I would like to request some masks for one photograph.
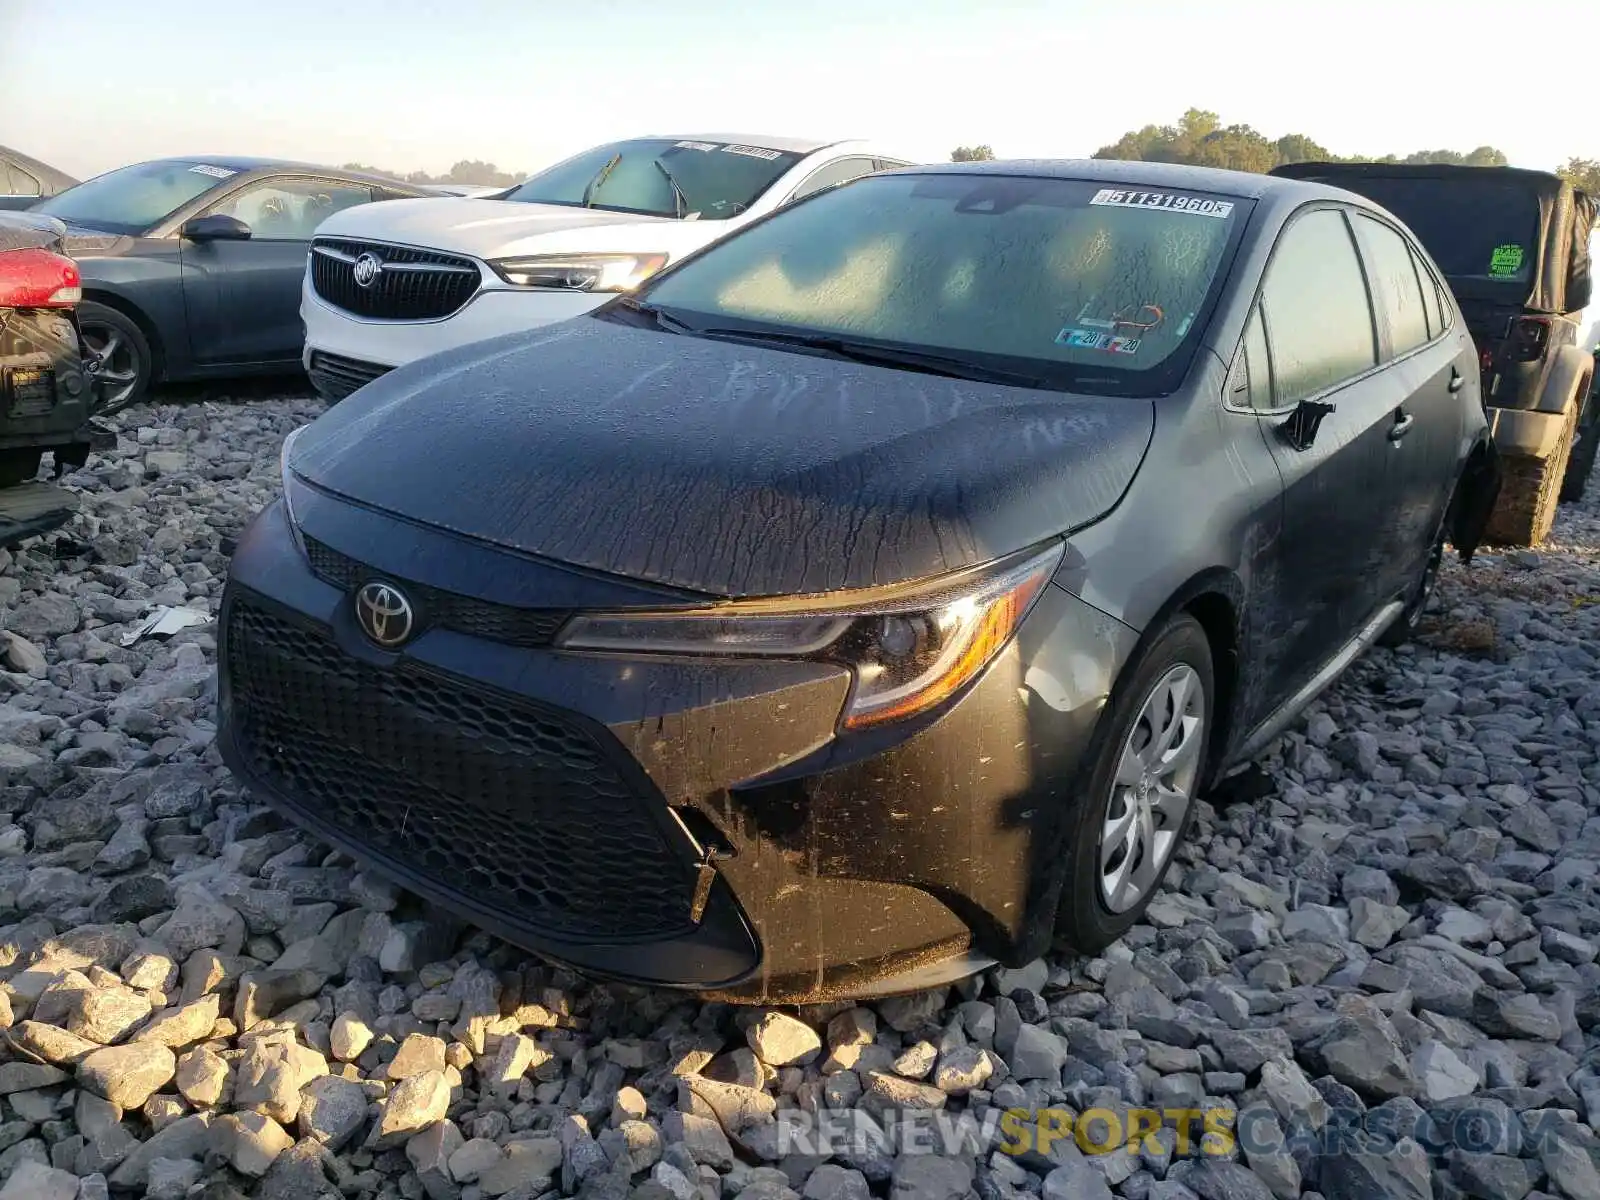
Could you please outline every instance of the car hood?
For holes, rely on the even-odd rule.
[[[681,224],[673,219],[567,206],[457,197],[433,197],[388,201],[345,209],[329,218],[317,229],[317,236],[376,240],[460,252],[485,259],[522,251],[525,243],[554,234],[573,235],[588,230],[614,232],[618,226],[645,227]]]
[[[979,383],[643,329],[585,316],[536,333],[518,333],[445,352],[391,371],[330,410],[297,438],[289,460],[294,473],[327,492],[437,528],[578,567],[722,597],[788,595],[894,584],[972,566],[1098,520],[1115,506],[1138,469],[1153,431],[1154,405],[1148,400],[1096,398]]]

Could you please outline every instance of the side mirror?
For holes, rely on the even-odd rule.
[[[214,214],[193,218],[184,222],[179,235],[186,239],[199,242],[229,240],[247,240],[253,235],[250,226],[234,216],[223,214]]]
[[[1337,409],[1331,401],[1305,400],[1295,409],[1281,428],[1282,434],[1292,447],[1299,451],[1308,450],[1314,442],[1318,429],[1325,418]]]

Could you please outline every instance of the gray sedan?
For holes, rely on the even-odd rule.
[[[138,401],[152,382],[297,371],[304,337],[298,302],[312,232],[330,214],[362,203],[427,195],[423,189],[396,180],[307,164],[252,158],[195,157],[139,163],[103,174],[32,206],[65,222],[69,230],[65,245],[83,272],[84,303],[78,310],[86,344],[100,358],[101,414],[118,411]]]

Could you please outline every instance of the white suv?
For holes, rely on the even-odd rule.
[[[344,210],[321,224],[312,243],[300,306],[306,329],[304,364],[319,394],[336,401],[394,366],[459,345],[570,318],[597,307],[618,292],[629,290],[675,259],[709,244],[793,200],[864,175],[914,161],[861,141],[825,141],[758,136],[643,137],[596,147],[556,165],[494,199],[451,198],[398,200]]]

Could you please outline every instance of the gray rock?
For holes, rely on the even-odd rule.
[[[1042,1200],[1113,1200],[1113,1195],[1104,1175],[1096,1170],[1086,1161],[1081,1158],[1057,1167],[1045,1176],[1041,1191]]]
[[[1429,1039],[1418,1046],[1411,1056],[1412,1071],[1418,1082],[1418,1094],[1426,1101],[1441,1101],[1472,1094],[1481,1084],[1479,1073],[1470,1066],[1448,1046],[1435,1039]]]
[[[1394,1029],[1378,1019],[1363,1016],[1342,1018],[1319,1046],[1319,1052],[1332,1077],[1365,1095],[1381,1099],[1412,1094],[1415,1089],[1415,1079]]]
[[[331,1150],[338,1150],[357,1134],[366,1121],[372,1106],[365,1088],[359,1083],[333,1075],[325,1075],[311,1080],[300,1089],[297,1118],[299,1135],[303,1138],[311,1138],[325,1145]]]
[[[77,1078],[81,1086],[124,1109],[138,1109],[151,1095],[174,1079],[177,1061],[169,1048],[158,1043],[142,1042],[96,1050],[84,1057],[77,1065]]]
[[[1020,1081],[1035,1080],[1059,1081],[1062,1068],[1069,1056],[1067,1047],[1056,1034],[1040,1026],[1025,1024],[1019,1028],[1015,1044],[1007,1060],[1012,1076]]]
[[[1539,1181],[1543,1168],[1531,1160],[1502,1155],[1471,1153],[1457,1148],[1450,1151],[1447,1157],[1451,1179],[1470,1196],[1479,1197],[1483,1200],[1523,1200]]]
[[[965,1159],[921,1154],[903,1156],[895,1163],[890,1192],[891,1200],[964,1200],[973,1184],[973,1167]]]
[[[1381,1152],[1357,1146],[1346,1147],[1338,1153],[1328,1155],[1320,1161],[1320,1185],[1327,1200],[1435,1200],[1432,1174],[1426,1153],[1417,1142],[1409,1138],[1402,1138],[1391,1151]]]
[[[746,1036],[750,1047],[763,1062],[775,1067],[809,1063],[819,1055],[822,1047],[821,1039],[812,1027],[780,1012],[769,1011],[746,1029]]]

